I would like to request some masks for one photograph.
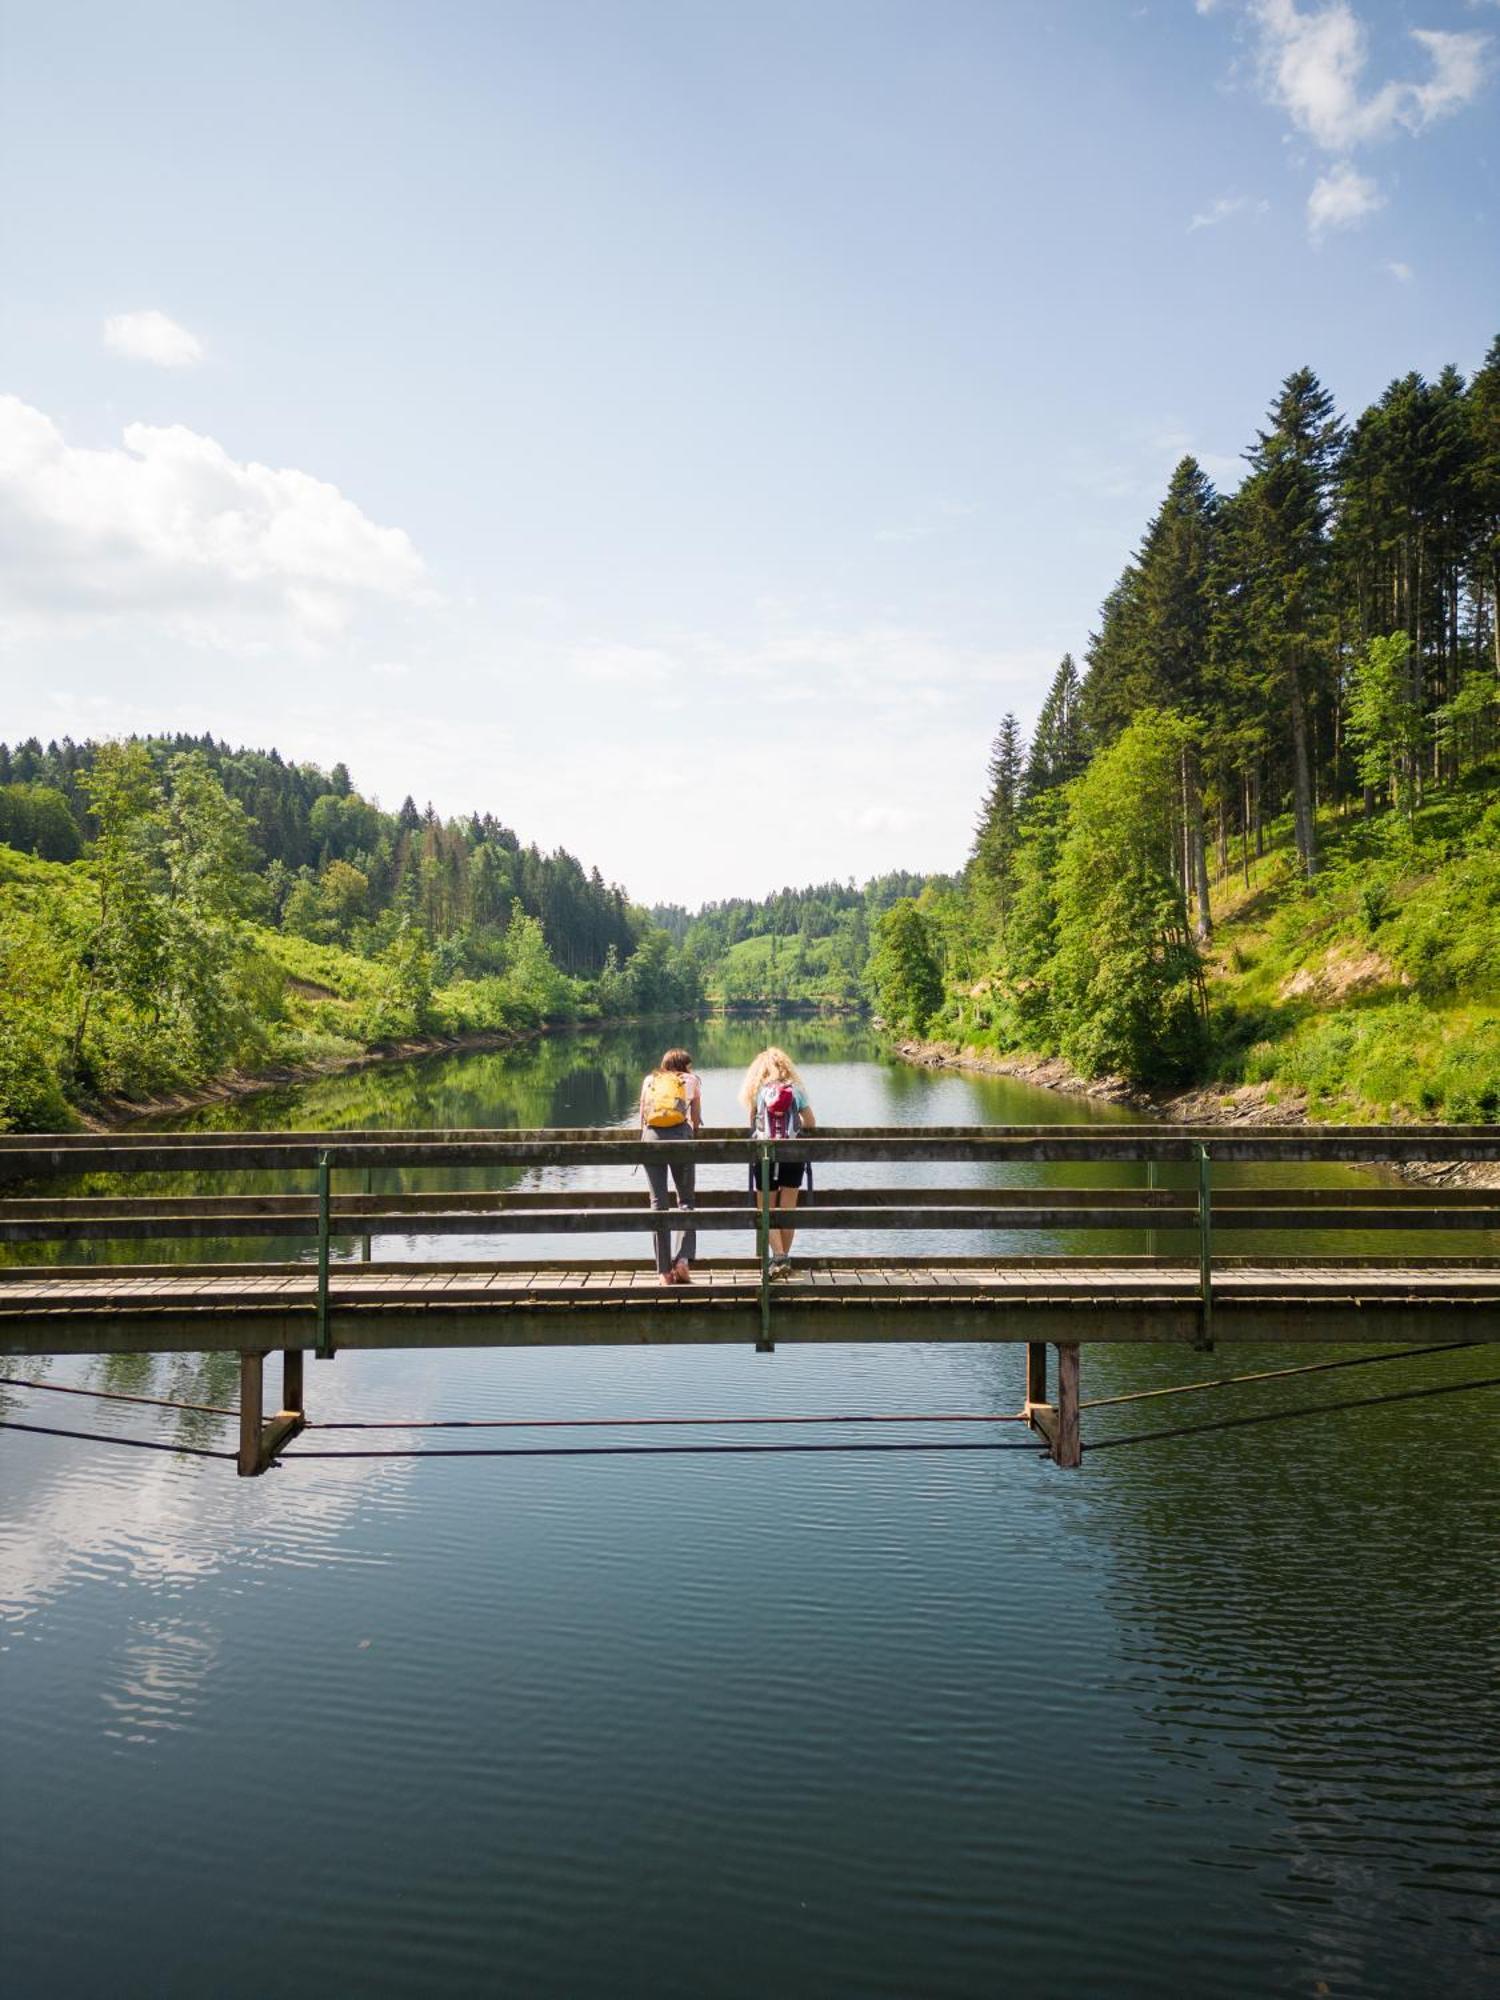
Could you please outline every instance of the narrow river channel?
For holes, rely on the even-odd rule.
[[[1500,1982],[1500,1457],[1494,1396],[1441,1398],[1101,1452],[1062,1475],[1033,1453],[301,1462],[246,1483],[218,1462],[0,1433],[0,1950],[13,1994],[576,1996],[1490,1995]],[[916,1346],[349,1353],[307,1370],[315,1417],[604,1416],[1014,1410],[1022,1392],[1020,1349]],[[372,1070],[199,1113],[177,1125],[317,1128],[617,1124],[664,1039],[660,1024]],[[1010,1083],[888,1064],[860,1026],[801,1022],[775,1030],[804,1059],[814,1106],[826,1125],[1120,1119],[1127,1114]],[[235,1401],[233,1357],[10,1364],[4,1372],[219,1405]],[[1084,1397],[1271,1366],[1285,1354],[1084,1348]],[[183,1442],[230,1443],[221,1420],[106,1404],[56,1417],[58,1398],[1,1388],[0,1413]],[[711,1124],[734,1123],[739,1071],[769,1030],[753,1022],[691,1024]],[[1357,1371],[1361,1394],[1494,1372],[1451,1352]],[[1337,1400],[1349,1377],[1224,1390],[1215,1415]],[[378,1256],[495,1256],[494,1239],[377,1240]],[[1090,1413],[1087,1437],[1162,1426],[1171,1405]],[[964,1238],[925,1247],[1048,1249]]]

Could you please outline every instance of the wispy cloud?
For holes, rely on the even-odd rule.
[[[1369,58],[1365,26],[1346,0],[1305,12],[1294,0],[1253,0],[1252,16],[1258,30],[1261,77],[1269,96],[1287,112],[1294,126],[1325,151],[1339,153],[1404,132],[1417,134],[1475,101],[1486,75],[1488,37],[1479,31],[1410,30],[1410,37],[1425,55],[1428,74],[1417,80],[1389,80],[1370,91],[1363,86]]]
[[[195,365],[204,358],[203,344],[190,331],[160,311],[152,309],[121,314],[106,318],[103,324],[103,340],[109,349],[130,359],[168,368],[180,368]]]
[[[1270,206],[1268,199],[1243,196],[1222,196],[1213,201],[1207,209],[1194,213],[1188,225],[1188,233],[1219,225],[1237,216],[1249,214],[1266,214]]]
[[[1415,273],[1412,266],[1400,260],[1389,260],[1383,266],[1384,271],[1400,284],[1409,284],[1414,281]]]
[[[1357,226],[1385,205],[1385,199],[1374,180],[1362,174],[1348,162],[1340,162],[1318,178],[1308,198],[1307,216],[1310,233],[1316,240],[1330,230]]]
[[[1490,73],[1491,37],[1480,30],[1410,29],[1407,36],[1417,51],[1412,74],[1371,81],[1369,35],[1351,0],[1323,0],[1323,4],[1299,4],[1299,0],[1240,0],[1241,15],[1254,39],[1256,75],[1265,98],[1286,113],[1294,132],[1339,161],[1320,175],[1307,201],[1307,221],[1312,238],[1362,222],[1384,204],[1384,196],[1373,179],[1356,171],[1349,159],[1358,149],[1404,136],[1416,137],[1475,102]],[[1221,0],[1196,0],[1199,14],[1221,11]],[[1219,218],[1209,209],[1204,226]]]

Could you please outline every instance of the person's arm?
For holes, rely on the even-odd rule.
[[[702,1092],[701,1079],[695,1076],[693,1093],[689,1101],[689,1114],[691,1130],[695,1135],[699,1132],[702,1122]]]
[[[801,1126],[804,1131],[816,1131],[817,1121],[810,1104],[804,1099],[799,1112]]]

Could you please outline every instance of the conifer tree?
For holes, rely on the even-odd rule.
[[[1003,937],[1010,906],[1022,795],[1023,746],[1015,715],[1007,712],[993,742],[989,761],[987,789],[977,828],[972,855],[973,870],[983,894],[992,906]]]
[[[1301,368],[1287,378],[1248,457],[1252,470],[1241,491],[1248,556],[1252,565],[1255,625],[1265,704],[1273,713],[1284,703],[1290,730],[1295,845],[1304,875],[1317,871],[1314,777],[1314,705],[1329,681],[1331,603],[1328,528],[1331,488],[1344,436],[1331,396],[1310,369]]]
[[[1064,655],[1050,685],[1038,717],[1025,772],[1024,789],[1026,800],[1033,800],[1045,791],[1067,783],[1081,772],[1088,759],[1087,736],[1083,712],[1081,683],[1071,653]]]

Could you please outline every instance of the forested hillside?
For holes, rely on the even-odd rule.
[[[485,813],[449,823],[407,801],[392,815],[360,796],[342,764],[328,772],[202,738],[0,748],[0,1121],[40,1128],[66,1120],[71,1107],[110,1098],[141,1099],[238,1071],[336,1060],[377,1042],[470,1030],[519,1031],[586,1016],[673,1011],[698,1004],[702,988],[690,960],[625,895],[562,851],[545,856]]]
[[[1474,377],[1405,375],[1350,424],[1309,369],[1286,379],[1247,452],[1243,483],[1226,495],[1187,457],[1101,610],[1082,665],[1061,660],[1028,745],[1011,715],[997,730],[972,854],[961,889],[896,904],[879,928],[872,971],[883,1015],[894,1026],[998,1049],[1059,1052],[1085,1077],[1118,1072],[1136,1083],[1249,1078],[1308,1090],[1316,1105],[1494,1118],[1500,1109],[1500,340]]]
[[[733,899],[709,903],[693,914],[678,906],[656,906],[651,919],[677,940],[702,977],[708,997],[722,1005],[797,1003],[849,1008],[864,1006],[872,935],[882,915],[898,901],[957,887],[957,877],[920,875],[898,871],[868,880],[862,887],[832,882],[795,889],[787,887],[761,900]]]

